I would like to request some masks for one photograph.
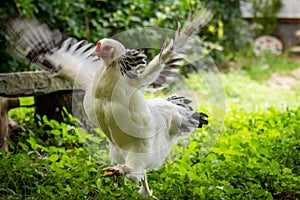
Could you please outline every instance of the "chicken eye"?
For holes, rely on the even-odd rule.
[[[103,50],[107,51],[110,50],[111,46],[107,46],[103,47]]]

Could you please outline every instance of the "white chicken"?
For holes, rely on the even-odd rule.
[[[127,178],[134,181],[141,181],[142,185],[139,192],[144,196],[151,197],[152,193],[148,185],[146,177],[146,171],[160,167],[174,144],[181,137],[187,137],[197,128],[201,128],[203,124],[207,124],[206,114],[194,112],[189,105],[191,101],[185,97],[173,96],[166,99],[158,98],[146,100],[144,96],[145,90],[150,86],[154,88],[162,87],[172,80],[172,71],[182,65],[185,55],[177,53],[179,49],[188,49],[187,38],[196,34],[207,19],[209,15],[203,15],[199,14],[185,25],[168,44],[163,46],[159,55],[155,56],[148,65],[145,61],[146,56],[140,51],[132,49],[127,49],[118,41],[106,38],[99,41],[94,49],[92,44],[88,44],[84,41],[75,43],[72,38],[64,40],[60,32],[56,30],[52,30],[46,25],[40,23],[36,20],[16,19],[10,22],[8,32],[15,41],[13,49],[14,54],[20,58],[29,60],[41,67],[57,73],[74,81],[86,91],[84,102],[84,108],[89,119],[101,128],[109,140],[110,144],[110,157],[116,166],[104,168],[104,176],[123,175]]]

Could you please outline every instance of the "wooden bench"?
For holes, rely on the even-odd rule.
[[[62,121],[61,110],[62,112],[62,107],[66,107],[69,113],[76,114],[75,116],[80,119],[84,126],[88,131],[92,131],[94,127],[92,123],[87,118],[84,112],[82,103],[83,101],[84,92],[74,85],[74,83],[50,72],[37,71],[35,72],[1,73],[0,74],[0,145],[5,151],[9,151],[7,142],[16,124],[15,122],[8,117],[8,111],[13,108],[20,107],[19,97],[34,96],[35,102],[34,106],[36,114],[43,115],[47,115],[49,119],[55,119],[58,121]],[[71,108],[75,105],[76,110]]]

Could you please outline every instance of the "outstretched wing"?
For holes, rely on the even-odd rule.
[[[146,55],[141,51],[133,49],[126,49],[125,55],[119,60],[120,68],[122,74],[132,79],[138,79],[141,74],[143,73],[147,66],[145,59],[146,59]],[[179,69],[178,68],[183,65],[183,57],[178,54],[174,54],[170,56],[167,62],[163,63],[162,64],[162,70],[156,80],[147,86],[146,90],[149,91],[156,91],[164,88],[164,86],[165,86],[173,81],[176,74],[178,74]]]
[[[36,20],[21,19],[19,18],[8,22],[7,31],[12,40],[12,45],[11,52],[21,60],[26,60],[37,65],[43,69],[59,73],[59,75],[63,76],[72,80],[83,89],[86,89],[92,81],[96,72],[101,66],[101,60],[91,56],[93,49],[93,44],[82,41],[77,42],[75,39],[71,38],[64,39],[60,31],[51,29],[46,24],[42,24]]]
[[[210,12],[206,10],[202,9],[197,9],[193,17],[192,17],[191,13],[185,25],[182,28],[178,22],[178,29],[173,40],[170,41],[168,45],[166,43],[163,47],[159,55],[155,56],[147,66],[143,66],[139,69],[140,73],[138,77],[140,80],[139,84],[146,88],[146,90],[155,91],[162,89],[175,80],[175,77],[178,72],[179,68],[184,64],[184,61],[189,53],[191,48],[195,48],[195,40],[193,38],[200,30],[210,19],[212,16]],[[196,52],[202,48],[198,48],[194,49],[194,53],[202,54],[200,52]]]
[[[173,53],[166,62],[161,64],[162,65],[162,69],[157,78],[148,86],[146,90],[151,92],[155,92],[163,89],[175,80],[177,75],[179,75],[179,68],[184,65],[184,56],[179,54]]]

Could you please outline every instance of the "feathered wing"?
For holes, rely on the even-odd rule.
[[[210,12],[204,9],[198,9],[195,16],[190,15],[187,21],[181,29],[180,23],[178,23],[178,29],[175,35],[175,38],[168,43],[170,44],[164,44],[159,55],[155,56],[149,63],[148,65],[141,69],[138,78],[138,84],[139,84],[146,88],[146,90],[155,91],[162,89],[175,80],[175,77],[178,72],[178,68],[183,65],[187,54],[189,49],[192,47],[194,48],[195,39],[193,38],[200,30],[210,19],[213,16]],[[199,54],[202,52],[198,52]]]
[[[51,30],[46,24],[42,24],[36,20],[30,20],[17,18],[7,24],[7,31],[12,40],[12,51],[20,60],[26,60],[39,66],[40,68],[54,72],[56,72],[60,75],[68,78],[74,81],[84,90],[92,83],[95,73],[101,65],[102,60],[91,56],[94,49],[92,44],[85,41],[76,42],[76,40],[72,38],[64,39],[60,31],[56,30]]]

